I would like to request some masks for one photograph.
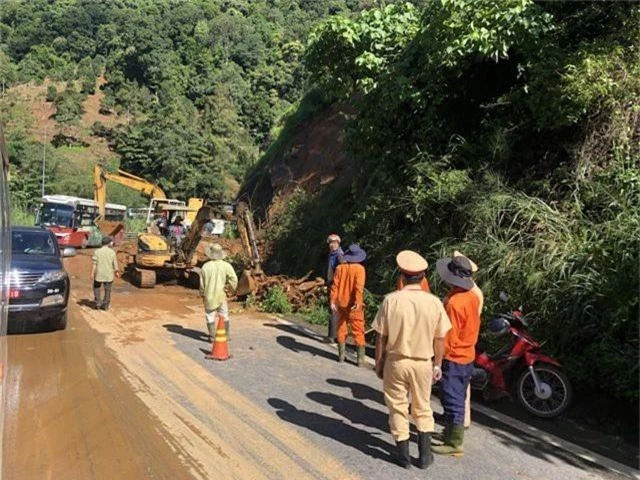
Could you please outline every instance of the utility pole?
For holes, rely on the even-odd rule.
[[[42,197],[44,197],[45,193],[45,176],[46,154],[46,145],[47,131],[47,127],[45,124],[43,135],[43,149],[42,170]]]

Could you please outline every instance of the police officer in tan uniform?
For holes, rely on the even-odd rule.
[[[397,254],[396,261],[403,276],[404,288],[387,295],[381,305],[374,321],[373,326],[377,333],[376,354],[376,373],[383,381],[384,398],[389,411],[389,422],[391,433],[397,445],[397,461],[403,468],[410,468],[411,462],[409,451],[409,407],[408,396],[411,392],[412,402],[411,413],[418,431],[419,467],[425,469],[434,461],[431,452],[431,434],[434,430],[434,418],[430,403],[432,383],[439,380],[442,375],[441,367],[444,351],[444,337],[452,326],[442,303],[436,296],[421,289],[421,284],[428,266],[427,261],[415,252],[406,250]]]

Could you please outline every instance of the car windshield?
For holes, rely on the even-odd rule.
[[[67,227],[72,227],[73,223],[74,207],[72,206],[46,203],[41,206],[39,213],[38,224],[43,225],[53,225]]]
[[[12,254],[19,254],[50,255],[56,255],[55,243],[49,232],[44,232],[32,231],[26,232],[14,231],[12,234]]]

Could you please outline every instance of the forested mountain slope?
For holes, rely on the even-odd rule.
[[[229,178],[239,183],[270,142],[273,123],[297,102],[304,92],[307,75],[300,61],[309,31],[321,18],[341,13],[349,15],[366,7],[372,2],[356,0],[191,0],[185,3],[168,0],[111,1],[77,0],[63,2],[4,0],[0,12],[0,81],[6,95],[14,86],[28,82],[58,82],[45,95],[54,103],[54,121],[64,129],[66,147],[85,148],[79,137],[105,137],[125,169],[160,183],[169,196],[184,197],[196,195],[217,198],[232,197]],[[37,118],[18,118],[13,101],[1,103],[3,120],[17,128],[8,128],[9,146],[14,164],[14,174],[37,172],[42,150],[29,131],[41,129]],[[97,88],[96,79],[103,74],[101,113],[119,118],[117,122],[98,122],[89,126],[81,122],[83,101]],[[67,152],[54,149],[46,142],[51,165],[47,176],[52,190],[65,175],[64,165]],[[15,185],[21,201],[30,203],[39,191],[37,181],[35,186]],[[76,189],[86,192],[88,177]]]

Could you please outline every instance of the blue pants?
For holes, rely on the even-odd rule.
[[[455,425],[464,425],[466,391],[472,375],[473,369],[473,362],[466,364],[460,364],[445,359],[443,362],[443,373],[441,389],[441,401],[443,406],[446,422]]]

